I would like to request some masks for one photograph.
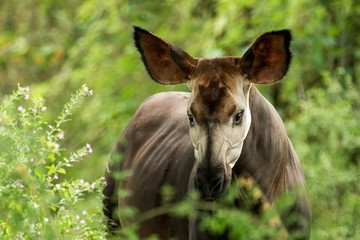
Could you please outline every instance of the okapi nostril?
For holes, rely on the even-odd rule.
[[[195,188],[200,193],[202,198],[207,196],[209,192],[208,187],[203,183],[198,182],[200,181],[196,181]]]
[[[222,191],[223,183],[223,179],[219,179],[213,186],[212,184],[211,192],[210,190],[211,195],[217,196],[218,194],[219,196]]]

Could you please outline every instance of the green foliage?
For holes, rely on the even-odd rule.
[[[177,217],[194,218],[198,216],[202,218],[200,225],[201,228],[209,230],[213,235],[221,235],[227,232],[229,239],[289,239],[289,236],[281,222],[277,207],[270,207],[269,203],[254,180],[250,177],[241,177],[230,186],[229,194],[215,202],[205,202],[200,200],[198,192],[191,192],[183,201],[173,203],[173,199],[176,189],[170,186],[163,186],[161,190],[162,200],[162,206],[144,212],[140,212],[128,207],[122,208],[120,212],[122,221],[126,223],[122,228],[118,230],[117,235],[121,239],[139,239],[134,232],[142,222],[154,217],[157,217],[163,214],[169,214]],[[156,234],[146,239],[158,239]],[[256,214],[252,211],[256,209]],[[238,200],[241,198],[242,203]],[[120,192],[124,190],[120,189]]]
[[[357,34],[360,30],[360,3],[354,0],[297,0],[293,1],[273,0],[266,1],[216,0],[185,0],[180,2],[172,0],[143,1],[139,0],[37,1],[6,1],[0,1],[0,95],[3,101],[0,126],[1,176],[1,201],[0,210],[9,209],[12,220],[6,219],[6,213],[0,216],[2,229],[6,229],[5,234],[14,234],[23,228],[28,233],[49,234],[49,238],[62,236],[58,229],[75,229],[78,214],[82,219],[81,208],[87,206],[96,212],[101,208],[97,186],[94,194],[79,196],[68,194],[72,201],[82,198],[73,209],[70,204],[63,212],[57,203],[83,179],[100,183],[98,179],[104,174],[105,164],[115,142],[138,106],[144,99],[153,93],[166,90],[187,90],[184,86],[159,86],[151,81],[140,61],[131,39],[132,25],[139,25],[184,49],[194,57],[233,55],[240,56],[262,32],[286,28],[292,29],[293,39],[292,46],[293,58],[292,65],[287,76],[281,83],[270,86],[258,86],[264,95],[273,103],[285,120],[290,137],[302,162],[313,210],[313,224],[312,239],[356,239],[359,229],[359,195],[360,117],[359,78],[360,39]],[[64,98],[70,97],[70,93],[81,87],[85,83],[95,90],[81,113],[72,112],[72,123],[62,125],[70,116],[61,111]],[[22,87],[13,95],[4,98],[15,89],[17,83],[30,86],[34,94],[47,98],[47,110],[42,112],[44,102],[40,97],[20,101],[30,94]],[[252,218],[223,211],[218,217],[223,221],[226,215],[252,222]],[[88,149],[83,147],[84,142],[91,142],[94,147],[94,152],[83,161],[79,161]],[[184,214],[190,213],[185,203],[174,210]],[[171,199],[171,190],[167,189],[164,193]],[[208,224],[216,228],[216,218]],[[45,217],[49,219],[49,224],[42,221]],[[132,229],[128,229],[129,236],[134,234]],[[85,220],[87,224],[101,225]],[[34,202],[40,207],[34,209]],[[56,175],[60,179],[50,179]]]
[[[228,235],[229,239],[254,239],[252,240],[261,239],[288,239],[288,235],[285,229],[281,225],[281,221],[277,215],[274,211],[266,212],[266,214],[261,216],[254,216],[248,213],[249,212],[239,211],[235,209],[227,208],[222,208],[215,212],[215,214],[211,217],[207,217],[203,223],[203,227],[210,229],[211,232],[217,234],[221,234],[225,232],[225,230],[229,229]]]
[[[219,203],[214,204],[212,203],[208,206],[205,205],[205,209],[211,209],[215,211],[211,214],[205,214],[202,226],[214,234],[220,235],[227,231],[228,239],[287,239],[290,237],[281,222],[279,214],[276,207],[270,207],[269,203],[255,182],[251,177],[247,177],[241,176],[238,180],[236,184],[233,184],[228,195]],[[242,202],[239,207],[234,207],[234,201],[239,202],[239,195]]]
[[[359,124],[360,114],[358,91],[352,87],[350,76],[340,68],[335,75],[330,75],[327,71],[322,74],[326,84],[323,89],[314,89],[308,92],[308,98],[299,103],[301,114],[294,120],[287,122],[287,128],[299,155],[302,160],[306,175],[309,195],[313,211],[313,239],[356,239],[359,234],[360,204],[358,200],[360,195],[360,189],[359,185],[360,177],[360,128]]]
[[[103,182],[99,179],[91,183],[87,182],[82,179],[64,180],[62,176],[66,174],[66,169],[72,167],[74,163],[80,161],[93,150],[89,144],[68,156],[65,150],[61,147],[62,141],[65,137],[65,133],[62,129],[63,124],[68,121],[74,110],[82,101],[85,96],[92,93],[85,85],[73,95],[68,103],[66,103],[60,115],[53,124],[49,124],[44,117],[44,112],[49,110],[45,107],[43,98],[30,97],[29,87],[24,88],[19,86],[18,90],[4,100],[0,108],[0,196],[2,200],[0,206],[0,239],[101,239],[105,238],[105,224],[103,223],[102,210],[100,203],[95,208],[79,209],[77,203],[90,193],[100,201]]]

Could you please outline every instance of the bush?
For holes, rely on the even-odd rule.
[[[0,239],[105,239],[105,226],[100,203],[93,208],[79,209],[78,203],[83,199],[84,195],[91,194],[100,202],[102,197],[101,193],[103,181],[99,179],[91,183],[80,179],[64,180],[67,169],[72,167],[74,163],[82,160],[87,155],[93,153],[90,143],[73,153],[69,154],[61,146],[66,135],[62,129],[62,125],[70,120],[70,116],[87,95],[91,95],[92,91],[84,86],[74,94],[64,108],[54,124],[48,123],[45,118],[46,109],[43,98],[30,97],[29,87],[18,87],[18,90],[4,100],[0,108],[0,196],[1,200],[0,209]]]
[[[352,85],[350,77],[341,67],[334,76],[325,71],[322,75],[325,84],[323,88],[317,88],[308,92],[307,98],[300,102],[298,116],[287,122],[287,129],[302,162],[307,181],[308,193],[312,205],[313,219],[313,226],[312,239],[357,239],[359,235],[360,204],[359,200],[360,192],[359,184],[360,180],[360,127],[359,123],[360,115],[360,102],[357,89]]]

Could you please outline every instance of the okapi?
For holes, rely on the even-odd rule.
[[[115,148],[113,154],[120,154],[123,159],[119,162],[110,162],[107,168],[104,207],[104,212],[110,223],[120,226],[126,224],[116,209],[120,211],[122,206],[133,206],[143,213],[162,206],[161,187],[170,184],[175,190],[174,202],[184,200],[189,192],[197,191],[201,201],[211,202],[219,200],[228,190],[230,182],[245,172],[255,180],[269,203],[274,203],[280,196],[290,198],[291,203],[287,210],[280,213],[283,224],[291,236],[294,231],[301,231],[301,235],[293,235],[297,239],[309,239],[311,214],[308,200],[305,192],[304,179],[299,160],[285,130],[284,124],[274,108],[259,92],[253,84],[270,84],[282,79],[287,72],[291,59],[290,45],[291,35],[288,30],[269,32],[261,35],[245,53],[242,57],[194,58],[183,50],[138,27],[134,27],[134,40],[143,62],[151,78],[161,84],[178,84],[185,83],[189,85],[192,93],[180,92],[166,92],[153,95],[142,104],[125,130]],[[215,236],[200,227],[200,217],[180,218],[165,213],[140,223],[137,233],[141,240],[151,235],[156,235],[161,239],[229,239],[225,236]],[[131,170],[131,176],[125,179],[119,180],[114,177],[115,172]],[[118,189],[129,189],[132,194],[124,198],[118,198]]]

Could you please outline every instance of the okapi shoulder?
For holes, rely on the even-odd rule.
[[[166,118],[162,120],[169,120],[169,118],[177,118],[181,115],[186,116],[186,110],[190,95],[189,93],[185,92],[161,92],[163,93],[158,93],[151,96],[144,101],[137,111],[135,116],[138,118],[140,117],[138,115],[144,116],[139,119],[144,121],[151,120],[159,120],[163,117]]]

